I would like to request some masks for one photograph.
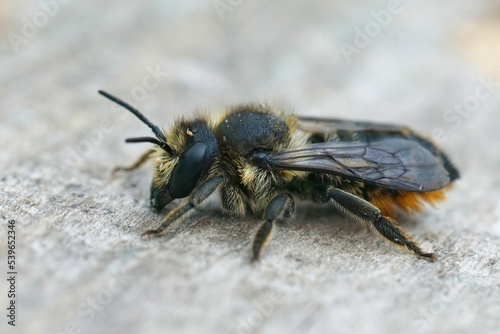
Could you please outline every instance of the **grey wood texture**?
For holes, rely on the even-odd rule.
[[[0,7],[0,197],[1,333],[491,333],[500,331],[500,146],[500,7],[492,1],[378,1],[188,1],[3,1]],[[398,221],[425,249],[436,252],[438,260],[431,264],[384,242],[378,235],[340,216],[332,207],[299,202],[295,221],[280,227],[259,262],[250,265],[250,243],[261,218],[223,215],[215,198],[173,229],[165,239],[143,241],[139,233],[156,225],[167,211],[158,214],[149,208],[150,167],[110,177],[113,166],[130,164],[148,145],[124,145],[125,137],[150,135],[149,128],[96,93],[103,88],[134,104],[153,121],[168,129],[176,118],[200,110],[212,113],[239,102],[270,101],[295,114],[400,123],[434,137],[458,166],[463,176],[447,194],[447,201],[414,215],[398,214]],[[7,326],[6,239],[9,218],[17,223],[17,327]]]

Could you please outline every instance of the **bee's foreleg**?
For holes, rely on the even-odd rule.
[[[276,220],[291,217],[295,211],[295,204],[292,196],[286,192],[273,198],[266,208],[264,217],[265,221],[259,228],[253,240],[252,253],[253,253],[252,260],[253,261],[257,260],[262,250],[264,249],[271,237],[274,223]]]
[[[131,165],[127,167],[123,166],[119,166],[115,167],[112,171],[112,175],[119,171],[132,171],[140,167],[141,166],[150,159],[155,150],[151,149],[144,153]]]
[[[189,196],[187,202],[183,202],[173,210],[168,213],[162,221],[162,222],[156,229],[148,230],[142,233],[141,237],[148,236],[161,236],[163,231],[173,222],[180,218],[184,215],[189,211],[197,206],[213,193],[217,190],[218,187],[222,184],[224,180],[224,176],[216,176],[208,179],[196,188]]]
[[[422,250],[403,229],[398,226],[396,221],[388,217],[381,215],[381,211],[376,207],[367,201],[361,198],[349,193],[336,188],[332,188],[327,192],[336,207],[346,216],[355,220],[365,222],[372,224],[381,235],[390,241],[400,246],[405,247],[412,251],[419,256],[430,260],[431,262],[435,260],[435,255],[432,253],[427,253]]]

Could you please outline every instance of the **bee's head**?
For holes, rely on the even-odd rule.
[[[206,176],[213,162],[217,149],[217,142],[206,121],[198,120],[191,122],[181,121],[179,126],[175,127],[169,137],[173,143],[168,142],[164,133],[137,110],[119,99],[103,91],[99,91],[100,94],[125,108],[137,116],[140,120],[151,128],[156,137],[142,137],[125,139],[127,143],[148,142],[157,145],[159,153],[151,190],[151,204],[155,209],[160,210],[174,199],[188,196],[194,189]]]

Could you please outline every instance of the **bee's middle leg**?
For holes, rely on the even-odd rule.
[[[252,261],[258,260],[261,251],[265,248],[271,237],[274,223],[279,219],[289,218],[295,213],[295,204],[292,196],[288,193],[284,193],[277,196],[271,200],[265,211],[265,221],[259,228],[253,240],[252,252],[253,254]]]

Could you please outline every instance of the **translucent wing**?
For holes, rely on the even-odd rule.
[[[343,131],[358,132],[374,132],[380,134],[385,134],[398,133],[410,131],[407,127],[392,124],[378,123],[359,121],[353,121],[338,119],[328,119],[309,117],[304,117],[298,116],[298,127],[305,131],[315,133],[323,133]]]
[[[441,159],[415,140],[398,137],[384,137],[368,141],[336,141],[315,143],[300,147],[288,149],[273,153],[265,154],[265,163],[269,168],[277,170],[292,170],[333,174],[352,179],[361,180],[365,183],[402,191],[426,192],[441,189],[450,182],[450,176]]]

